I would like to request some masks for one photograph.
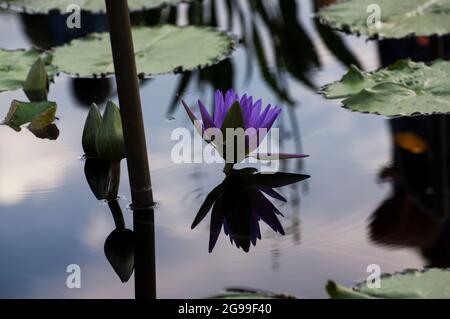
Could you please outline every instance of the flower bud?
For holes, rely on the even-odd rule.
[[[38,58],[31,68],[28,74],[23,86],[23,90],[26,95],[31,102],[38,102],[47,101],[48,89],[48,77],[47,73],[45,69],[45,65],[42,59]]]
[[[82,146],[86,156],[93,157],[97,157],[99,156],[96,149],[96,140],[97,134],[101,126],[102,118],[101,114],[96,104],[94,102],[90,108],[84,127],[82,139]]]
[[[104,160],[111,161],[119,161],[126,157],[122,125],[120,111],[119,107],[111,101],[107,103],[102,122],[96,136],[96,149],[99,157]]]

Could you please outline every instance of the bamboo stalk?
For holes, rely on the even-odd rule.
[[[128,4],[126,0],[105,0],[107,11],[112,49],[121,114],[127,159],[128,169],[134,214],[135,250],[135,299],[151,299],[156,298],[155,254],[153,197],[148,160],[144,126],[142,114],[138,80]]]

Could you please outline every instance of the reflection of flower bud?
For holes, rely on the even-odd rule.
[[[47,73],[45,69],[45,65],[42,59],[38,57],[38,60],[34,63],[29,72],[26,80],[23,86],[23,89],[26,95],[31,102],[36,102],[47,101],[48,87],[48,77]]]
[[[84,128],[83,132],[82,141],[82,146],[86,156],[98,157],[96,146],[96,140],[97,134],[100,128],[102,120],[102,117],[98,108],[96,104],[92,104],[87,117]]]
[[[134,234],[131,230],[127,229],[116,229],[109,235],[105,242],[104,248],[105,254],[108,260],[115,271],[120,278],[122,282],[127,282],[131,276],[134,268]]]
[[[118,191],[120,182],[120,162],[112,162],[104,161],[100,159],[96,158],[87,158],[85,164],[85,168],[84,168],[86,179],[93,193],[98,200],[113,200],[117,198]]]
[[[119,161],[125,157],[125,149],[122,125],[119,107],[110,101],[107,104],[101,125],[97,133],[96,140],[96,149],[99,157],[104,160],[113,161]]]

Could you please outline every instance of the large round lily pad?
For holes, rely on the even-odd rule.
[[[341,80],[325,87],[322,93],[329,99],[343,99],[343,106],[352,110],[365,113],[371,113],[389,116],[406,116],[415,115],[446,114],[450,112],[450,83],[448,79],[450,75],[450,62],[439,60],[430,65],[423,63],[416,63],[409,60],[400,60],[392,66],[369,73],[365,73],[353,66]]]
[[[411,270],[400,273],[388,274],[382,275],[380,284],[380,288],[369,288],[365,281],[355,286],[356,291],[373,297],[382,298],[394,298],[401,299],[412,298],[435,299],[450,299],[450,271],[441,269],[430,269],[426,270]]]
[[[331,281],[327,284],[326,288],[331,298],[336,299],[351,299],[374,298],[397,299],[450,299],[450,271],[446,269],[431,268],[422,270],[408,270],[398,273],[381,275],[380,280],[380,286],[369,287],[365,281],[357,284],[353,289],[338,285]]]
[[[139,73],[147,76],[187,70],[210,65],[229,56],[235,45],[235,40],[228,35],[208,27],[177,27],[170,24],[156,27],[133,27],[133,35],[136,57],[137,69]],[[67,45],[56,48],[54,52],[53,63],[60,71],[72,75],[83,77],[90,77],[94,75],[106,75],[115,73],[112,57],[109,33],[94,33],[82,39],[74,40]]]
[[[53,68],[50,65],[50,60],[48,56],[45,56],[36,50],[32,49],[27,51],[25,50],[17,50],[13,51],[0,49],[0,92],[19,89],[23,86],[31,67],[39,57],[43,58],[47,68],[50,78],[54,72]]]
[[[105,12],[105,0],[0,0],[0,6],[13,10],[35,14],[39,13],[44,14],[55,11],[61,12],[65,13],[70,5],[74,4],[80,6],[82,11],[96,13]],[[131,11],[136,11],[159,8],[168,5],[172,5],[191,0],[127,0]]]
[[[321,11],[319,15],[322,20],[333,27],[346,32],[354,34],[363,34],[373,38],[401,38],[412,35],[423,36],[438,35],[442,35],[450,33],[450,0],[407,0],[403,1],[383,0],[345,0],[325,8]],[[381,18],[381,24],[378,29],[374,23],[367,23],[368,18],[376,11],[371,11],[371,5],[378,5],[380,10]]]

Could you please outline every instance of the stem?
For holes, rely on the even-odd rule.
[[[139,91],[139,87],[131,28],[130,15],[127,0],[105,0],[109,24],[111,42],[122,121],[128,168],[130,186],[134,211],[135,249],[135,299],[156,299],[156,287],[155,254],[153,197],[148,160],[144,126]]]
[[[141,107],[141,102],[139,92],[139,86],[136,65],[127,0],[106,0],[110,31],[111,43],[113,55],[119,101],[120,105],[127,159],[131,190],[133,203],[133,207],[138,208],[147,208],[153,206],[153,199],[147,152],[145,133]]]
[[[112,200],[108,201],[108,205],[112,214],[114,220],[115,226],[117,230],[124,230],[126,227],[125,222],[122,211],[118,202],[116,198],[115,200]]]
[[[226,174],[227,174],[233,170],[235,164],[233,163],[226,163],[224,167],[224,168],[223,172]]]

